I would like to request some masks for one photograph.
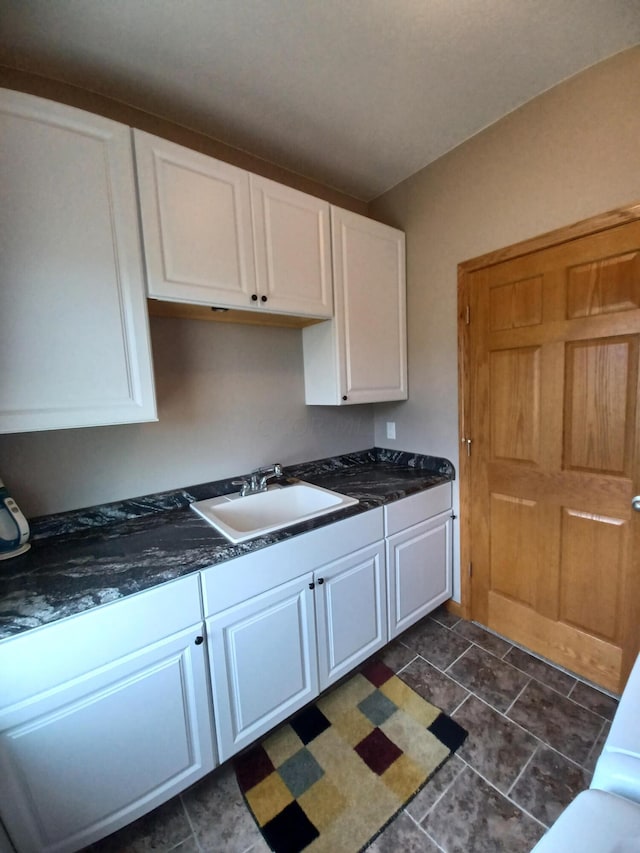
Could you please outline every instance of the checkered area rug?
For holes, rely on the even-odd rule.
[[[268,845],[276,853],[354,853],[365,848],[397,813],[417,793],[465,740],[467,732],[439,709],[425,701],[380,662],[374,661],[271,734],[264,742],[235,759],[237,779],[249,807]]]

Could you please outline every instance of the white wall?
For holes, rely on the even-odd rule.
[[[458,466],[457,362],[457,265],[464,260],[623,205],[640,201],[640,46],[586,70],[530,102],[388,192],[370,206],[371,214],[407,232],[409,375],[409,401],[376,407],[376,444],[445,456]],[[396,420],[397,441],[386,440],[385,421]]]
[[[151,326],[159,415],[158,423],[52,431],[0,437],[0,475],[26,515],[30,517],[241,474],[271,462],[291,463],[363,449],[373,446],[373,415],[371,406],[335,407],[305,407],[301,331],[294,329],[245,326],[196,321],[151,318]]]

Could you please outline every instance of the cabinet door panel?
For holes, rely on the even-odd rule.
[[[329,203],[256,175],[250,176],[255,246],[257,289],[261,297],[266,297],[265,308],[270,311],[325,318],[331,317],[333,308],[330,236]]]
[[[334,283],[336,294],[336,319],[340,304],[341,322],[337,325],[341,354],[343,395],[348,403],[361,403],[403,399],[407,398],[406,365],[406,333],[404,256],[405,238],[402,232],[350,212],[332,208]]]
[[[385,644],[387,640],[386,611],[386,590],[384,566],[384,545],[380,542],[332,563],[316,572],[316,604],[318,616],[318,653],[321,690],[339,679]]]
[[[0,233],[0,363],[5,366],[0,384],[0,433],[154,420],[156,415],[130,136],[130,128],[85,112],[20,93],[0,90],[0,136],[2,140]]]
[[[136,130],[134,134],[141,214],[148,279],[149,296],[191,303],[249,308],[252,303],[250,297],[255,291],[255,281],[248,172],[231,165],[167,141]]]
[[[277,724],[317,695],[318,690],[313,593],[309,586],[313,577],[309,574],[249,600],[207,620],[218,740],[221,760],[225,760]]]
[[[451,539],[451,520],[449,511],[436,517],[415,525],[387,539],[389,638],[392,639],[450,597],[452,592]]]
[[[331,206],[332,258],[334,297],[334,315],[331,321],[303,328],[303,345],[305,380],[305,400],[308,405],[345,405],[407,399],[405,258],[405,236],[403,232],[357,214]]]
[[[214,768],[212,725],[207,693],[204,646],[194,644],[200,626],[196,626],[135,654],[0,713],[0,783],[2,820],[21,853],[74,851],[112,832],[165,801]]]

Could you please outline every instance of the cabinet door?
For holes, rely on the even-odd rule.
[[[160,299],[198,304],[247,308],[253,306],[252,295],[256,300],[248,173],[234,166],[135,129],[134,136],[139,194],[149,295]]]
[[[405,237],[402,232],[359,215],[333,207],[332,218],[334,280],[342,390],[347,403],[363,403],[407,399],[406,357],[405,260]]]
[[[0,816],[19,853],[69,853],[111,833],[175,795],[214,768],[211,713],[208,697],[204,643],[196,644],[200,624],[107,666],[6,709],[0,715]]]
[[[334,317],[332,321],[311,326],[303,330],[305,381],[305,398],[308,405],[345,405],[407,399],[405,259],[405,238],[402,232],[354,213],[331,207],[334,302]]]
[[[446,512],[388,537],[387,542],[387,561],[389,640],[395,637],[450,597],[452,593],[452,523],[449,509]]]
[[[247,601],[207,620],[214,704],[220,759],[224,761],[286,718],[317,695],[318,689],[312,574],[308,574]]]
[[[318,627],[318,653],[320,680],[320,689],[324,689],[346,674],[387,642],[386,597],[384,545],[380,542],[334,562],[316,572],[316,600]]]
[[[331,317],[333,309],[329,209],[328,203],[299,191],[252,174],[250,179],[256,262],[257,289],[261,305],[273,312],[325,318]]]
[[[4,433],[156,420],[156,415],[130,134],[129,128],[89,113],[28,95],[0,89],[1,186],[0,223],[0,317],[0,432]]]

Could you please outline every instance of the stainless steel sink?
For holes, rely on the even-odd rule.
[[[304,482],[286,486],[271,486],[267,491],[242,497],[237,494],[219,497],[192,503],[191,507],[230,541],[238,543],[356,504],[359,500]]]

